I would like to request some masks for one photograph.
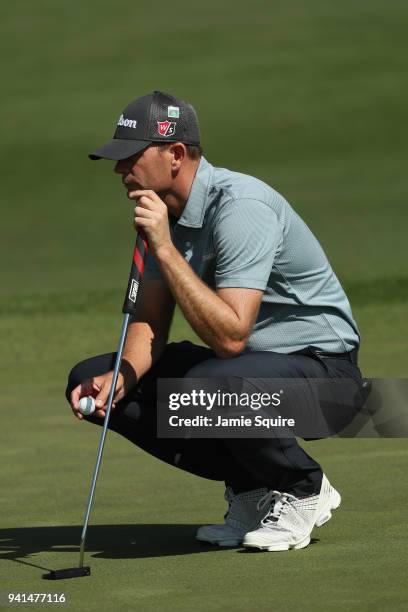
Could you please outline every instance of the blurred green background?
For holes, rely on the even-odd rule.
[[[1,375],[3,491],[12,491],[3,502],[3,552],[6,559],[24,558],[40,565],[68,566],[76,563],[74,535],[61,555],[57,546],[67,545],[63,532],[57,532],[55,545],[40,532],[26,536],[46,542],[30,548],[22,528],[80,524],[99,433],[71,419],[63,394],[68,369],[83,357],[115,349],[121,321],[121,305],[134,238],[129,203],[110,162],[90,163],[86,154],[110,138],[121,110],[133,98],[158,88],[191,101],[199,114],[205,155],[211,163],[258,176],[280,191],[301,215],[319,239],[348,294],[362,335],[361,366],[367,376],[402,377],[407,376],[406,323],[408,295],[407,220],[408,177],[405,171],[407,140],[407,2],[345,0],[341,3],[313,0],[191,3],[184,0],[145,2],[25,0],[0,4],[1,89],[1,190],[0,327],[2,335]],[[309,609],[403,609],[401,588],[382,588],[400,576],[402,550],[396,552],[402,515],[393,514],[391,534],[378,525],[390,519],[385,496],[392,492],[394,508],[408,501],[398,487],[407,467],[405,440],[328,441],[308,446],[346,493],[345,512],[333,523],[331,539],[291,557],[242,557],[234,551],[219,551],[193,557],[194,543],[189,554],[147,559],[123,555],[114,533],[104,538],[119,549],[114,561],[101,560],[93,582],[68,583],[85,608],[112,609],[117,601],[131,609],[272,609],[272,601],[291,610]],[[223,510],[222,487],[164,466],[111,435],[93,522],[103,524],[193,523],[220,519]],[[8,589],[45,589],[37,568],[4,561],[0,568]],[[171,338],[195,338],[178,312]],[[236,565],[249,582],[241,591],[236,581],[225,583],[225,577]],[[324,586],[318,580],[329,564],[333,569]],[[296,569],[298,588],[286,577],[289,569]],[[84,592],[88,584],[99,590],[92,600]],[[142,579],[148,565],[149,589]],[[346,586],[355,589],[354,605]]]

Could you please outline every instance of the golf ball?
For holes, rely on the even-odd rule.
[[[82,397],[79,402],[79,408],[80,412],[84,415],[88,415],[92,414],[95,410],[95,401],[93,397],[91,396],[87,396],[89,397]]]

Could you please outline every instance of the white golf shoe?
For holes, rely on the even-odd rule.
[[[243,540],[243,546],[247,548],[255,548],[267,551],[282,551],[292,549],[300,549],[306,547],[310,542],[310,536],[314,526],[320,527],[330,519],[332,515],[331,511],[339,507],[341,500],[341,496],[330,484],[327,478],[323,475],[321,489],[318,495],[301,498],[296,497],[288,493],[282,493],[278,491],[270,491],[259,501],[258,506],[260,510],[265,507],[269,510],[261,521],[257,529],[246,533]]]
[[[202,526],[197,530],[196,539],[200,541],[221,546],[237,546],[241,544],[244,536],[250,529],[254,529],[260,522],[267,512],[269,508],[263,506],[259,508],[259,503],[269,491],[266,487],[235,494],[231,487],[227,487],[225,493],[225,499],[228,501],[229,507],[224,517],[225,521],[224,524]]]

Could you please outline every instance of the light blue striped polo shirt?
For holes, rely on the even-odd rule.
[[[257,318],[244,352],[257,351],[295,352],[310,346],[326,352],[343,353],[359,346],[359,334],[348,300],[319,243],[308,227],[285,199],[270,186],[253,177],[213,166],[202,156],[185,208],[179,220],[170,216],[173,243],[199,277],[213,289],[232,287],[262,289],[263,297]],[[151,253],[146,260],[145,279],[161,278],[160,270]]]

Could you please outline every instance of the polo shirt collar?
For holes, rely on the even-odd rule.
[[[211,185],[211,181],[214,169],[212,165],[202,156],[198,167],[196,173],[187,202],[182,214],[176,224],[194,228],[198,228],[202,227],[206,210],[208,203],[208,196]]]

